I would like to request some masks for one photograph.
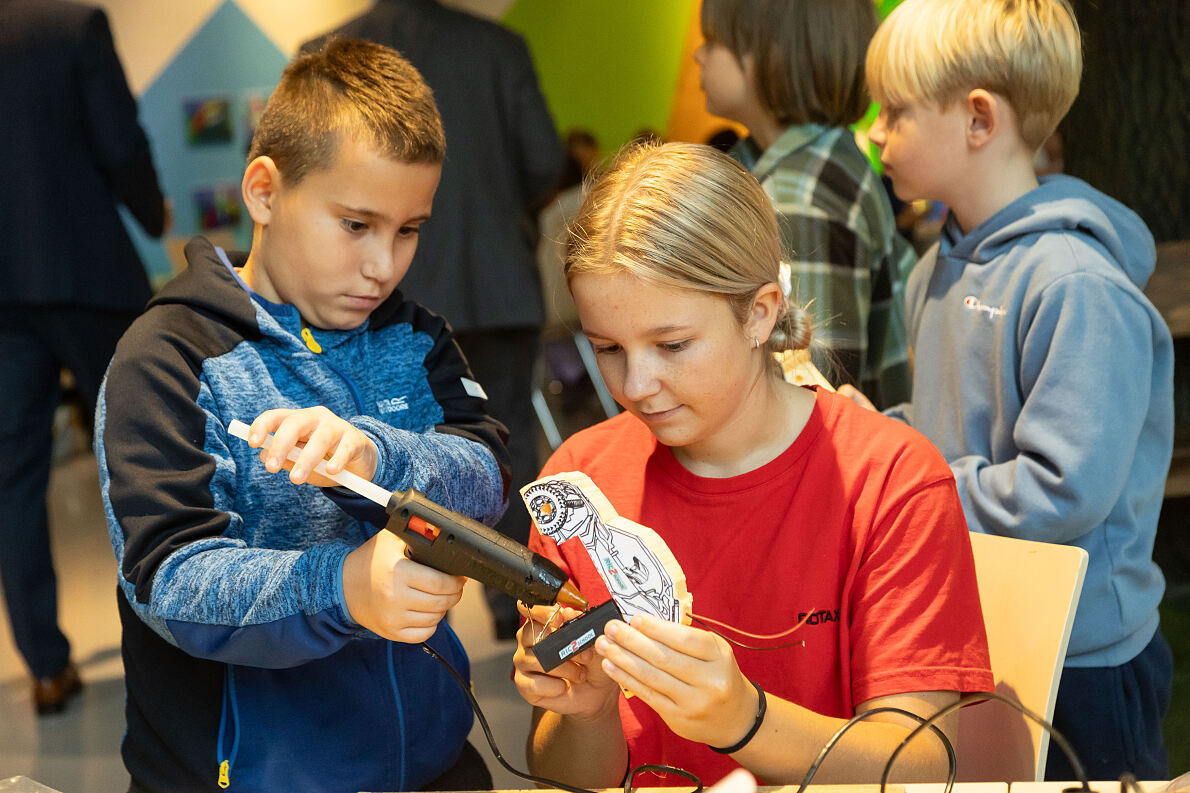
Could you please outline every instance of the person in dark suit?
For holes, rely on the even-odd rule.
[[[488,412],[508,426],[513,469],[508,511],[496,529],[522,543],[528,540],[529,518],[517,492],[537,475],[536,430],[531,400],[533,374],[544,311],[540,280],[535,261],[537,212],[549,199],[563,168],[565,153],[541,91],[529,50],[520,35],[493,22],[439,4],[436,0],[380,0],[367,12],[331,32],[331,36],[366,39],[395,48],[419,70],[434,93],[446,133],[447,153],[431,219],[422,226],[418,251],[400,290],[448,320],[477,380],[488,394]],[[512,598],[490,589],[486,594],[498,639],[514,639],[519,620]],[[303,45],[303,50],[319,47],[326,35]]]
[[[61,369],[69,369],[90,416],[104,372],[121,335],[151,296],[146,274],[116,209],[123,203],[149,235],[160,236],[166,227],[169,208],[159,188],[147,141],[102,9],[61,0],[0,0],[0,103],[6,114],[0,129],[0,367],[0,577],[16,644],[34,677],[33,698],[39,714],[60,711],[81,686],[68,641],[58,625],[56,583],[49,542],[46,498],[51,462],[53,416],[61,396]]]

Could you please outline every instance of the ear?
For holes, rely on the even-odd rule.
[[[269,222],[272,210],[282,185],[281,175],[274,161],[269,156],[259,156],[251,161],[246,167],[241,186],[242,197],[249,214],[255,223],[265,225]]]
[[[966,130],[968,145],[974,149],[980,149],[986,146],[999,132],[1001,128],[1008,120],[1005,115],[1007,106],[1000,97],[984,89],[975,89],[970,91],[965,100],[967,120]]]
[[[744,329],[749,340],[756,338],[762,346],[769,338],[780,315],[782,306],[785,298],[778,284],[770,282],[760,287],[757,291],[752,302],[749,319]]]
[[[756,67],[755,56],[750,53],[742,55],[736,55],[732,53],[745,77],[749,85],[756,85]]]

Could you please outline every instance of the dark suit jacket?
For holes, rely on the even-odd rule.
[[[117,203],[123,203],[151,236],[160,236],[164,222],[163,202],[145,134],[138,124],[136,106],[117,57],[105,13],[100,9],[61,0],[0,0],[0,161],[0,305],[68,305],[141,310],[150,294],[146,273],[117,213]]]
[[[333,32],[340,37],[366,39],[395,48],[415,66],[432,89],[442,117],[447,143],[447,153],[430,220],[422,226],[418,250],[408,275],[401,281],[401,292],[447,318],[456,331],[542,325],[544,316],[539,275],[534,261],[537,238],[535,213],[560,176],[565,156],[542,93],[527,46],[519,35],[490,21],[425,0],[379,0],[371,10]],[[318,46],[323,38],[307,43],[302,50]]]

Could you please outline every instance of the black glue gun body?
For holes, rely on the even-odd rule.
[[[447,574],[464,576],[494,587],[529,606],[561,604],[584,610],[587,602],[557,565],[517,542],[474,520],[436,504],[415,490],[394,491],[386,507],[389,518],[385,528],[400,537],[407,546],[407,557]]]

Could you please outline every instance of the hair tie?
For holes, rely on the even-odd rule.
[[[761,686],[753,681],[749,681],[755,688],[758,694],[758,700],[757,713],[753,725],[744,737],[739,741],[731,746],[725,748],[715,747],[708,744],[708,748],[717,753],[724,754],[732,754],[742,749],[757,733],[763,721],[767,708],[767,699],[764,691]]]

